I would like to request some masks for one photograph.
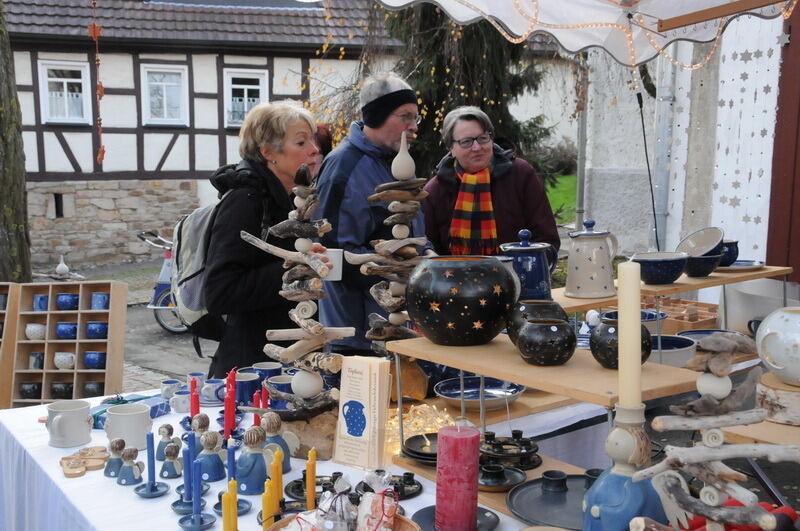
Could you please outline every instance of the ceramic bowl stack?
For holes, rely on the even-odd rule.
[[[650,309],[640,309],[641,318],[641,322],[653,336],[657,334],[659,329],[659,320],[661,323],[661,328],[663,328],[663,322],[668,316],[667,312],[656,312],[656,310]],[[615,310],[613,311],[603,312],[601,315],[601,319],[608,319],[618,321],[619,312]]]
[[[504,408],[518,398],[521,393],[525,391],[525,387],[517,384],[490,377],[484,377],[484,403],[487,411]],[[461,400],[461,382],[459,377],[439,381],[434,387],[434,393],[441,398],[449,405],[455,408],[460,408]],[[475,411],[480,409],[480,376],[469,376],[464,378],[464,401],[466,410]]]
[[[437,433],[429,433],[409,437],[404,443],[401,449],[403,455],[422,464],[435,467],[436,463],[438,447],[438,437]]]
[[[718,267],[723,257],[723,252],[728,252],[723,239],[724,235],[722,229],[715,227],[706,227],[690,234],[683,239],[675,249],[679,252],[686,252],[689,256],[685,269],[687,276],[692,277],[706,277]],[[729,242],[733,244],[737,242]]]
[[[657,361],[662,364],[678,367],[683,367],[690,360],[694,358],[696,354],[697,342],[694,338],[675,335],[652,335],[653,355],[658,356]]]

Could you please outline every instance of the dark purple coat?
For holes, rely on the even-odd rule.
[[[519,241],[518,232],[522,229],[529,229],[533,235],[532,241],[550,243],[557,253],[560,246],[560,240],[552,211],[541,179],[530,164],[495,146],[491,174],[491,192],[499,244]],[[452,215],[459,188],[459,181],[455,174],[455,159],[449,154],[438,164],[435,177],[426,184],[425,189],[430,195],[423,200],[426,233],[436,252],[442,255],[449,255],[449,232]]]

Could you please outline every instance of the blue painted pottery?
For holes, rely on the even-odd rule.
[[[345,420],[347,432],[350,436],[361,437],[366,427],[366,417],[364,413],[364,404],[358,401],[350,400],[342,406],[343,415]]]
[[[577,342],[575,331],[566,321],[555,319],[529,319],[527,324],[520,329],[517,344],[523,359],[528,363],[540,366],[546,366],[563,365],[573,356]]]
[[[84,354],[84,364],[87,369],[97,370],[100,369],[104,369],[106,365],[106,353],[98,351],[86,351]]]
[[[91,309],[96,310],[106,310],[109,308],[110,294],[105,292],[95,292],[91,294]]]
[[[722,243],[724,234],[721,228],[714,227],[706,227],[690,234],[681,241],[676,248],[676,252],[684,252],[691,256],[701,256],[705,254],[720,254],[722,251]]]
[[[634,254],[631,260],[640,264],[641,270],[641,279],[646,284],[669,284],[677,280],[684,271],[689,255],[684,252],[647,252]]]
[[[71,293],[59,293],[56,297],[56,305],[57,309],[62,311],[69,310],[77,310],[79,302],[79,295]]]
[[[557,260],[552,260],[552,264],[548,264],[548,252],[552,256],[556,255],[551,244],[541,242],[531,243],[532,234],[530,230],[522,229],[518,234],[521,242],[505,243],[500,245],[501,250],[505,255],[513,258],[513,269],[519,279],[520,285],[519,297],[523,299],[536,300],[551,300],[551,286],[550,277],[557,264]]]
[[[517,384],[490,377],[484,377],[484,401],[486,410],[501,409],[518,398],[521,393],[525,391],[525,387]],[[434,387],[435,394],[443,399],[450,405],[454,407],[460,407],[461,399],[461,391],[460,378],[456,377],[438,382]],[[464,380],[464,401],[466,410],[480,410],[480,376],[466,376]]]
[[[618,322],[610,319],[602,319],[601,323],[594,328],[590,335],[590,349],[593,356],[603,367],[614,370],[618,369],[619,347],[619,337]],[[652,350],[652,342],[651,335],[645,326],[641,324],[641,342],[642,364],[648,359]]]
[[[739,254],[738,241],[734,240],[724,240],[723,242],[722,257],[719,264],[719,267],[727,267],[734,263],[737,259]]]
[[[92,322],[88,322],[86,326],[86,335],[88,339],[106,339],[108,332],[108,323],[100,321],[94,321]]]
[[[76,339],[77,335],[77,323],[73,322],[58,322],[56,326],[56,336],[60,339]]]
[[[651,334],[655,334],[657,331],[657,327],[658,321],[662,321],[668,317],[667,313],[663,311],[657,314],[656,310],[650,309],[640,309],[641,321],[647,328]],[[615,310],[601,313],[600,317],[612,320],[618,320],[618,311]]]
[[[48,309],[49,296],[44,294],[34,294],[33,297],[33,311],[47,311]]]
[[[690,277],[707,277],[719,264],[722,257],[720,253],[715,255],[705,255],[698,257],[689,256],[685,269],[686,275]]]

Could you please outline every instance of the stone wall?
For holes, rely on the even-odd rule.
[[[148,246],[136,238],[136,233],[145,230],[155,230],[169,238],[175,223],[183,215],[198,207],[196,180],[160,180],[132,181],[89,181],[27,182],[29,222],[30,226],[32,263],[35,269],[43,270],[56,265],[61,254],[69,265],[82,266],[144,261],[161,257],[163,252]],[[60,207],[56,194],[60,194]]]

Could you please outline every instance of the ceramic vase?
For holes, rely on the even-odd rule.
[[[800,386],[800,343],[800,307],[786,307],[776,310],[763,319],[758,327],[755,340],[757,349],[760,357],[770,370],[783,382],[789,385]]]
[[[602,319],[600,324],[593,329],[590,336],[590,349],[593,356],[603,367],[614,370],[618,369],[618,355],[619,338],[618,321],[610,319]],[[645,326],[641,325],[641,338],[642,364],[648,359],[652,350],[652,341],[651,334]]]
[[[492,257],[476,256],[431,257],[417,266],[412,273],[407,286],[406,297],[409,314],[419,331],[436,344],[455,346],[481,345],[489,342],[505,327],[507,315],[514,303],[515,287],[512,275],[500,261]]]
[[[558,303],[552,300],[520,300],[512,307],[507,320],[507,332],[512,343],[516,344],[519,336],[519,330],[527,323],[529,319],[555,319],[568,321],[568,315]]]
[[[551,366],[564,364],[573,356],[576,347],[577,339],[574,330],[567,321],[556,319],[529,319],[527,323],[520,329],[517,344],[523,359],[530,364],[541,366]]]

